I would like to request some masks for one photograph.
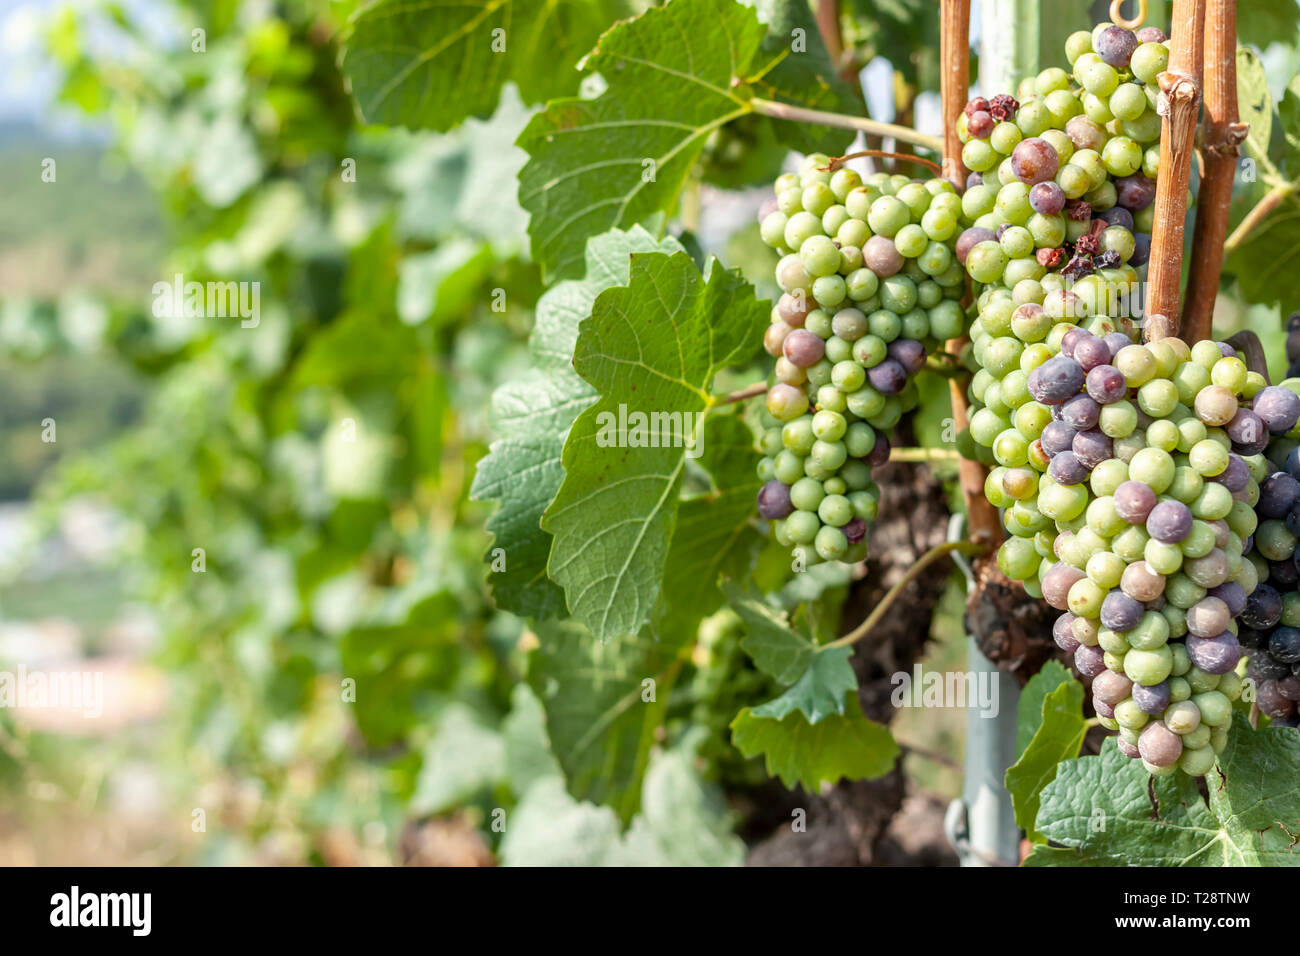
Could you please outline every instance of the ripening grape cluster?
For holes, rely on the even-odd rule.
[[[1262,482],[1256,508],[1259,524],[1248,558],[1254,563],[1260,584],[1248,597],[1238,637],[1249,659],[1247,675],[1256,685],[1256,701],[1261,711],[1276,723],[1300,727],[1297,703],[1300,699],[1300,563],[1297,548],[1300,538],[1300,429],[1293,430],[1285,439],[1272,441],[1268,455],[1275,470]],[[1281,388],[1296,393],[1300,388],[1300,378],[1283,382]]]
[[[1072,35],[1065,46],[1073,73],[1054,66],[1021,83],[1017,98],[1008,95],[971,99],[956,126],[963,145],[962,160],[971,171],[962,201],[965,228],[957,243],[958,256],[976,282],[1002,284],[1022,298],[1035,294],[1035,285],[1051,272],[1076,281],[1142,266],[1149,256],[1159,154],[1160,119],[1154,109],[1159,91],[1155,81],[1169,61],[1165,35],[1154,27],[1136,33],[1109,23]]]
[[[764,337],[765,348],[775,359],[775,381],[767,392],[765,430],[761,443],[759,513],[773,522],[774,536],[783,546],[799,548],[806,560],[860,561],[866,554],[866,525],[876,517],[880,495],[870,471],[890,458],[889,432],[918,401],[913,376],[923,368],[934,344],[963,334],[964,272],[954,253],[962,208],[955,188],[945,180],[915,181],[900,175],[875,174],[865,181],[852,169],[829,170],[830,158],[814,154],[805,159],[800,172],[782,175],[775,184],[775,198],[761,213],[762,240],[782,254],[775,273],[782,292]]]

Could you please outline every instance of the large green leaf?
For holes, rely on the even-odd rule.
[[[377,0],[355,14],[342,63],[364,121],[445,131],[470,116],[485,117],[493,113],[504,82],[514,80],[525,102],[534,103],[576,91],[580,77],[575,68],[603,30],[628,10],[620,0],[484,0],[475,4],[456,0]]]
[[[1207,780],[1209,805],[1200,796],[1195,781],[1182,774],[1152,779],[1139,762],[1123,756],[1111,740],[1106,742],[1100,754],[1062,763],[1056,779],[1044,789],[1036,827],[1048,839],[1074,852],[1039,847],[1026,861],[1027,865],[1292,866],[1300,863],[1291,834],[1300,815],[1300,792],[1294,784],[1300,775],[1300,735],[1290,727],[1253,731],[1240,719],[1232,727],[1227,748]],[[1147,792],[1149,781],[1159,805],[1154,812]]]
[[[1267,158],[1272,129],[1274,106],[1267,84],[1267,80],[1263,66],[1258,56],[1251,50],[1243,48],[1237,51],[1238,99],[1241,119],[1249,125],[1245,146],[1252,156]]]
[[[754,596],[748,595],[734,584],[729,583],[724,589],[730,606],[737,612],[745,626],[746,633],[741,645],[759,669],[787,687],[806,672],[818,648],[810,641],[791,629],[786,615]]]
[[[753,709],[754,716],[779,720],[796,711],[800,711],[809,723],[816,724],[830,716],[845,714],[845,698],[857,691],[858,683],[850,663],[851,647],[822,647],[812,658],[806,670],[792,686],[777,698]]]
[[[597,641],[576,622],[547,622],[538,627],[539,647],[531,653],[527,678],[544,707],[551,746],[566,775],[569,789],[576,797],[612,806],[625,821],[637,811],[642,779],[656,730],[662,725],[668,698],[682,662],[677,652],[642,636],[626,635],[605,642]]]
[[[543,620],[564,612],[563,591],[546,576],[546,565],[552,537],[540,528],[540,518],[560,487],[563,476],[561,455],[570,424],[596,398],[596,392],[573,371],[572,361],[579,325],[590,314],[593,302],[603,290],[627,283],[630,255],[635,252],[678,252],[682,247],[670,237],[658,241],[638,225],[626,232],[614,230],[589,241],[585,278],[557,283],[539,298],[530,347],[535,366],[520,379],[503,384],[493,395],[493,422],[497,437],[488,455],[479,462],[471,492],[474,499],[500,499],[501,509],[488,520],[487,529],[496,537],[486,559],[491,566],[495,549],[502,549],[505,566],[489,575],[497,605],[521,615]]]
[[[553,101],[529,123],[518,142],[531,156],[520,177],[520,204],[531,213],[530,230],[532,254],[544,269],[564,277],[579,269],[585,236],[673,211],[703,147],[715,131],[737,119],[754,114],[750,99],[753,94],[823,108],[840,106],[846,89],[836,80],[815,28],[806,33],[807,51],[796,53],[791,50],[790,23],[808,24],[806,4],[802,15],[772,0],[762,4],[775,25],[770,37],[754,10],[734,0],[672,0],[606,32],[583,66],[600,73],[607,87],[595,99],[567,98]],[[852,138],[846,133],[815,128],[792,133],[783,123],[778,130],[797,147],[838,151]]]
[[[842,777],[850,779],[875,779],[890,772],[900,751],[888,729],[867,719],[862,713],[857,697],[849,697],[845,715],[833,715],[811,725],[800,711],[795,711],[780,720],[758,716],[749,708],[743,709],[731,723],[733,744],[748,758],[763,754],[768,774],[779,777],[787,787],[801,786],[815,793],[823,782],[834,783]]]
[[[496,783],[504,774],[506,749],[500,734],[484,726],[465,705],[457,703],[450,706],[439,715],[435,737],[424,749],[423,761],[411,803],[412,812],[421,815],[437,814],[461,804]]]
[[[548,568],[551,577],[564,588],[570,613],[602,640],[639,631],[648,621],[658,599],[676,521],[688,447],[700,436],[699,419],[715,404],[709,392],[715,374],[751,354],[767,320],[768,308],[739,276],[713,263],[706,281],[687,254],[633,254],[628,286],[602,292],[581,331],[574,358],[575,369],[603,395],[579,417],[568,434],[563,453],[564,481],[541,526],[554,536]],[[650,437],[659,447],[632,447],[646,438],[637,432],[637,414],[664,427]],[[666,434],[669,420],[677,424],[676,433]]]
[[[1049,660],[1021,691],[1017,706],[1017,760],[1024,751],[1042,724],[1044,699],[1052,691],[1073,678],[1070,673],[1059,661]]]
[[[1046,669],[1032,679],[1021,702],[1019,717],[1021,724],[1032,719],[1032,710],[1038,709],[1037,727],[1014,765],[1005,772],[1005,785],[1011,796],[1016,820],[1033,842],[1042,842],[1034,827],[1038,814],[1042,790],[1055,778],[1061,761],[1077,757],[1087,731],[1087,725],[1082,714],[1084,690],[1082,684],[1066,675],[1047,674],[1043,684],[1056,683],[1055,687],[1043,694],[1031,685],[1045,675]]]

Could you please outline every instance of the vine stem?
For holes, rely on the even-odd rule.
[[[1111,0],[1109,12],[1111,20],[1116,24],[1130,30],[1137,30],[1145,20],[1148,14],[1148,7],[1147,0],[1137,0],[1137,15],[1131,19],[1124,18],[1121,12],[1123,5],[1123,0]]]
[[[850,159],[869,157],[880,158],[889,158],[899,161],[915,163],[929,168],[937,175],[942,175],[942,169],[938,164],[928,159],[911,154],[899,153],[874,149],[866,149],[832,159],[826,168],[827,171],[833,172],[839,169]]]
[[[942,151],[943,145],[940,139],[903,126],[860,117],[805,108],[753,96],[749,102],[755,112],[778,119],[816,124],[856,130],[882,137],[889,137],[938,152]]]
[[[1204,93],[1205,115],[1202,153],[1204,163],[1198,195],[1192,253],[1192,261],[1185,298],[1183,333],[1189,343],[1211,338],[1213,313],[1222,268],[1233,187],[1241,144],[1248,128],[1239,122],[1236,65],[1236,0],[1207,0],[1206,32],[1204,42]]]
[[[890,450],[890,461],[899,462],[923,462],[956,461],[962,460],[960,455],[956,450],[946,449],[911,447],[898,447]]]
[[[1206,0],[1174,0],[1171,21],[1171,51],[1168,71],[1160,75],[1160,112],[1162,119],[1159,165],[1149,272],[1144,337],[1150,341],[1178,335],[1180,324],[1180,290],[1188,190],[1201,94],[1202,44]]]
[[[981,545],[972,541],[943,543],[927,551],[884,596],[869,616],[860,624],[847,634],[823,646],[823,648],[850,646],[868,634],[885,615],[902,593],[926,568],[955,551],[971,557],[982,550]]]
[[[766,382],[758,382],[727,394],[713,397],[712,402],[713,406],[732,404],[765,394],[769,388]]]
[[[1224,243],[1225,250],[1230,253],[1235,250],[1274,209],[1294,193],[1296,188],[1293,183],[1285,182],[1275,185],[1243,219]]]

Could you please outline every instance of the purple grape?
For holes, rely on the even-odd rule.
[[[1018,143],[1011,155],[1011,168],[1017,178],[1027,185],[1033,185],[1053,179],[1056,175],[1059,168],[1059,157],[1056,151],[1047,140],[1040,137],[1029,137]]]
[[[1246,607],[1240,616],[1243,623],[1255,629],[1263,630],[1274,627],[1280,619],[1282,608],[1282,600],[1280,595],[1272,586],[1261,582],[1247,598]]]
[[[1128,632],[1136,627],[1146,610],[1143,604],[1119,590],[1111,590],[1103,601],[1100,614],[1101,623],[1106,627],[1118,633]]]
[[[903,365],[893,358],[888,358],[867,370],[867,377],[871,386],[882,394],[888,396],[900,394],[905,388],[907,381],[907,372]]]
[[[1269,570],[1268,583],[1283,589],[1290,590],[1300,579],[1300,569],[1297,569],[1294,559],[1278,562],[1269,562]]]
[[[1132,524],[1144,524],[1157,502],[1157,496],[1150,486],[1138,481],[1129,480],[1120,484],[1116,489],[1113,496],[1114,505],[1120,517]]]
[[[1215,344],[1218,346],[1221,352],[1222,356],[1228,358],[1237,357],[1238,354],[1235,348],[1226,342],[1216,342]]]
[[[1286,458],[1284,470],[1294,478],[1300,479],[1300,446],[1290,452]]]
[[[1300,482],[1284,472],[1275,472],[1267,477],[1261,484],[1256,510],[1260,517],[1267,519],[1282,519],[1300,497]]]
[[[1240,408],[1226,427],[1228,434],[1234,445],[1234,449],[1238,454],[1248,456],[1260,453],[1266,448],[1270,435],[1269,430],[1260,416],[1250,409]]]
[[[1167,544],[1178,543],[1186,539],[1192,528],[1193,516],[1187,505],[1178,501],[1167,500],[1156,504],[1149,514],[1145,525],[1148,533],[1152,538]]]
[[[1239,455],[1230,452],[1228,467],[1218,475],[1206,479],[1223,485],[1231,492],[1237,492],[1246,490],[1250,479],[1249,468]]]
[[[1063,335],[1060,345],[1060,355],[1070,359],[1074,358],[1074,350],[1078,342],[1092,334],[1081,328],[1072,328]]]
[[[862,541],[866,534],[867,524],[863,518],[855,516],[849,523],[845,525],[842,529],[849,544],[856,544]]]
[[[1113,365],[1103,364],[1094,367],[1087,373],[1086,384],[1088,395],[1098,404],[1105,405],[1120,401],[1128,395],[1128,387],[1125,377]]]
[[[1147,233],[1134,233],[1134,251],[1129,260],[1129,264],[1136,268],[1146,264],[1149,260],[1151,245],[1151,235]]]
[[[1118,205],[1101,213],[1096,217],[1111,225],[1120,226],[1132,232],[1134,228],[1134,220],[1131,212],[1122,206]]]
[[[1072,653],[1080,646],[1080,642],[1074,637],[1072,627],[1074,615],[1067,612],[1058,617],[1053,625],[1053,637],[1056,644],[1068,653]]]
[[[1131,58],[1139,43],[1137,36],[1131,31],[1116,25],[1111,25],[1100,32],[1096,40],[1096,52],[1105,63],[1117,69],[1127,68]]]
[[[1282,696],[1290,700],[1295,701],[1300,700],[1300,677],[1295,676],[1291,676],[1277,681],[1277,687]]]
[[[806,368],[813,366],[823,358],[825,353],[825,341],[814,333],[805,329],[795,329],[786,336],[783,346],[784,357],[795,366]]]
[[[1110,361],[1110,353],[1109,348],[1103,340],[1095,336],[1090,335],[1076,342],[1074,350],[1074,358],[1086,372],[1106,364]]]
[[[1291,674],[1291,667],[1285,663],[1275,660],[1265,649],[1261,650],[1251,657],[1247,675],[1258,682],[1283,679]]]
[[[910,374],[915,374],[925,367],[926,361],[926,355],[924,347],[919,341],[908,339],[897,339],[888,345],[887,350],[888,357],[896,361]]]
[[[1087,480],[1089,470],[1077,456],[1071,451],[1066,451],[1058,454],[1052,458],[1048,470],[1051,475],[1060,485],[1078,485]]]
[[[1190,634],[1186,637],[1185,644],[1188,655],[1194,665],[1209,674],[1226,674],[1235,668],[1241,656],[1241,648],[1235,635],[1230,632],[1225,632],[1217,636],[1209,638],[1202,638]]]
[[[1230,615],[1234,618],[1242,614],[1246,607],[1247,601],[1247,595],[1242,585],[1235,581],[1230,581],[1210,589],[1207,593],[1211,596],[1219,598],[1227,607]]]
[[[1300,397],[1288,389],[1280,386],[1267,386],[1255,396],[1252,406],[1254,411],[1264,423],[1270,432],[1280,434],[1290,430],[1300,418]]]
[[[1148,207],[1154,201],[1156,192],[1156,184],[1139,171],[1131,175],[1123,177],[1115,181],[1117,200],[1118,205],[1132,212],[1138,212]]]
[[[1140,749],[1136,746],[1127,742],[1123,738],[1115,737],[1118,750],[1125,756],[1131,759],[1139,759],[1141,755]]]
[[[1097,424],[1101,408],[1099,404],[1086,394],[1078,394],[1071,398],[1061,405],[1061,422],[1078,431],[1084,431],[1094,428]]]
[[[1061,356],[1055,356],[1033,370],[1029,378],[1029,390],[1036,400],[1046,405],[1060,405],[1080,392],[1084,384],[1085,374],[1081,366],[1072,359]]]
[[[891,450],[891,444],[887,436],[878,432],[872,449],[863,460],[870,467],[878,467],[888,462]]]
[[[1132,340],[1128,335],[1118,331],[1107,334],[1104,339],[1110,351],[1112,361],[1120,350],[1129,345],[1134,344]]]
[[[978,185],[983,185],[984,179],[983,174],[979,172],[972,172],[968,174],[966,182],[966,190]]]
[[[1131,695],[1134,701],[1143,712],[1149,715],[1156,716],[1162,715],[1171,703],[1171,692],[1167,680],[1149,687],[1138,684],[1133,686]]]
[[[760,489],[757,496],[757,506],[761,515],[770,520],[786,518],[795,510],[791,499],[789,486],[777,480],[772,480],[765,483]]]
[[[1268,639],[1268,635],[1262,632],[1244,625],[1239,625],[1238,634],[1238,639],[1243,648],[1252,649],[1256,649],[1266,645]]]
[[[1042,181],[1033,186],[1029,194],[1029,202],[1034,211],[1044,215],[1055,215],[1060,213],[1065,206],[1066,196],[1062,188],[1053,181]]]
[[[1104,461],[1114,457],[1113,440],[1100,430],[1095,429],[1079,432],[1074,438],[1072,444],[1072,452],[1089,472]]]
[[[1147,26],[1137,30],[1136,37],[1140,43],[1146,43],[1151,42],[1162,43],[1167,42],[1168,37],[1163,30],[1156,26]]]
[[[990,241],[996,241],[996,235],[994,231],[981,227],[970,227],[962,232],[958,238],[955,248],[957,258],[962,265],[966,263],[968,253],[973,247],[981,242]]]
[[[1075,430],[1060,421],[1052,421],[1044,429],[1041,435],[1040,440],[1043,450],[1051,457],[1071,449],[1076,434]]]
[[[1104,652],[1099,646],[1091,645],[1080,645],[1074,653],[1075,666],[1079,673],[1087,678],[1094,678],[1107,669],[1104,660]]]
[[[1283,626],[1274,631],[1269,640],[1268,649],[1271,656],[1277,661],[1288,664],[1294,664],[1300,661],[1300,629]]]
[[[1292,508],[1287,514],[1283,520],[1288,531],[1295,535],[1300,535],[1300,504]]]
[[[1114,708],[1094,695],[1092,701],[1094,709],[1098,716],[1110,719],[1114,719]]]

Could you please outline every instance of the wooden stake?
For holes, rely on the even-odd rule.
[[[1160,75],[1162,124],[1159,166],[1146,304],[1145,338],[1149,341],[1179,335],[1180,291],[1188,187],[1193,156],[1200,99],[1202,39],[1206,0],[1175,0],[1172,13],[1171,53],[1168,72]]]
[[[1203,141],[1204,170],[1200,185],[1182,333],[1189,343],[1212,337],[1212,317],[1220,279],[1233,185],[1241,144],[1246,136],[1247,126],[1239,122],[1236,67],[1236,0],[1207,0],[1206,32],[1204,40],[1204,89],[1205,117]]]

